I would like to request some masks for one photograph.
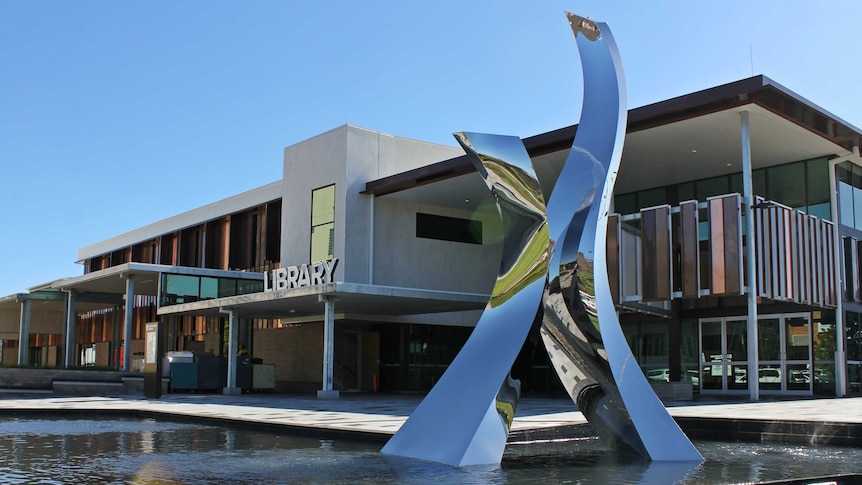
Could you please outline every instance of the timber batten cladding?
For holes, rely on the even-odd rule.
[[[686,201],[675,207],[665,205],[642,209],[639,213],[626,215],[615,214],[609,218],[607,240],[608,272],[611,277],[610,285],[615,302],[658,302],[714,296],[740,296],[746,294],[744,249],[742,197],[737,193],[708,198],[706,202]],[[836,226],[831,222],[758,197],[753,212],[755,219],[755,257],[758,297],[835,309],[838,299],[834,247]],[[844,238],[845,252],[856,255],[852,268],[858,267],[862,242],[849,238]],[[857,269],[853,295],[862,302],[862,283]]]

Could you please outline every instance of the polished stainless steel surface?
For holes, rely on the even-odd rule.
[[[541,333],[554,367],[572,398],[600,436],[621,448],[655,460],[680,461],[701,461],[701,456],[670,416],[651,388],[627,344],[619,323],[611,296],[607,272],[605,239],[610,202],[622,151],[627,119],[623,74],[617,49],[607,25],[567,13],[580,53],[584,79],[583,109],[573,146],[548,199],[548,220],[553,249],[549,271],[549,282],[544,298],[544,317]]]
[[[536,178],[534,169],[520,138],[462,132],[455,135],[494,195],[504,228],[502,261],[492,295],[472,335],[439,381],[382,452],[457,465],[500,463],[517,402],[520,384],[507,375],[536,317],[541,313],[541,334],[554,367],[569,394],[600,436],[616,447],[658,461],[702,461],[702,457],[667,412],[651,388],[629,348],[619,324],[609,288],[605,239],[611,198],[622,151],[627,119],[623,74],[616,46],[607,26],[567,13],[580,52],[584,78],[583,108],[576,136],[566,163],[543,190]]]
[[[520,386],[508,374],[537,315],[546,281],[548,262],[548,237],[544,200],[529,157],[520,139],[516,137],[470,133],[455,133],[456,138],[464,148],[494,195],[504,230],[501,265],[491,297],[479,322],[465,345],[442,377],[402,427],[384,447],[383,453],[412,457],[456,465],[500,463],[517,403]]]

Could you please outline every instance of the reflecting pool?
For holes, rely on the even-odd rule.
[[[201,484],[220,483],[243,484],[276,483],[477,483],[570,483],[574,484],[639,483],[669,484],[745,483],[801,477],[862,473],[862,449],[852,448],[764,445],[742,443],[696,442],[707,461],[700,465],[656,464],[618,459],[595,440],[584,440],[513,444],[508,446],[501,466],[458,468],[379,454],[380,445],[344,440],[336,441],[255,430],[142,419],[53,419],[40,417],[32,419],[0,418],[0,483],[82,483]]]

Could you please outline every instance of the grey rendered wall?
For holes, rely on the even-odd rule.
[[[335,278],[340,282],[369,283],[370,212],[371,196],[361,194],[366,182],[461,155],[461,149],[397,137],[350,125],[345,125],[285,149],[283,191],[282,232],[282,264],[286,266],[311,262],[309,244],[310,234],[311,190],[336,183],[335,256],[340,259]],[[375,226],[379,223],[375,215]]]
[[[30,326],[30,333],[41,333],[54,334],[63,333],[65,326],[65,316],[63,311],[44,311],[37,308],[31,309]],[[20,311],[0,310],[0,333],[10,334],[10,338],[17,339],[20,326]],[[35,301],[30,305],[34,306],[39,305],[40,301]]]
[[[487,294],[491,292],[499,266],[502,247],[499,243],[500,224],[498,215],[489,209],[475,213],[384,198],[377,198],[376,205],[374,283],[380,285]],[[421,238],[416,237],[416,212],[469,219],[477,219],[483,222],[483,244],[479,245]]]
[[[311,194],[312,190],[332,184],[336,184],[336,199],[335,242],[336,257],[343,257],[340,253],[343,246],[338,239],[344,232],[344,217],[339,217],[339,207],[342,215],[344,206],[345,164],[347,149],[347,126],[343,126],[286,148],[284,152],[284,175],[282,183],[282,233],[281,260],[283,266],[297,265],[310,262],[310,236]],[[336,280],[343,281],[344,269],[340,263],[336,273]]]

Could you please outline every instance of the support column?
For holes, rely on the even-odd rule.
[[[339,399],[339,391],[333,389],[334,338],[334,298],[330,296],[325,296],[321,295],[320,299],[324,302],[324,344],[323,367],[323,389],[317,392],[318,399]]]
[[[678,382],[683,380],[681,351],[682,347],[682,321],[680,315],[682,305],[680,299],[675,299],[671,301],[671,317],[668,323],[668,343],[669,353],[668,358],[669,376],[669,381],[674,382]]]
[[[237,354],[238,350],[239,324],[239,319],[235,310],[231,309],[221,309],[220,313],[227,313],[229,316],[229,333],[228,358],[228,371],[226,387],[223,388],[223,394],[241,394],[241,389],[236,386]]]
[[[834,371],[835,393],[838,398],[847,395],[847,365],[845,343],[846,326],[844,316],[843,304],[844,296],[843,292],[844,284],[842,280],[843,271],[842,267],[844,258],[850,257],[850,255],[842,255],[843,249],[842,241],[838,229],[838,186],[836,176],[836,166],[844,159],[840,158],[829,162],[829,186],[831,191],[830,198],[831,213],[835,222],[833,238],[835,259],[834,263],[836,267],[835,275],[836,301],[835,316],[836,350],[834,354]],[[855,156],[859,155],[858,147],[854,147]]]
[[[31,300],[23,300],[20,302],[21,308],[20,315],[19,336],[18,365],[24,366],[29,364],[29,343],[31,306]]]
[[[741,129],[742,172],[747,239],[746,240],[745,257],[747,261],[746,272],[747,285],[746,289],[748,310],[747,327],[747,358],[748,362],[747,377],[750,400],[759,400],[758,346],[759,348],[757,321],[757,287],[755,249],[754,214],[754,202],[752,176],[749,115],[748,111],[740,112]]]
[[[123,362],[122,371],[131,371],[131,345],[133,333],[135,292],[134,285],[134,275],[127,273],[126,278],[125,311],[125,321],[123,347]]]
[[[372,194],[370,195],[369,218],[369,242],[368,265],[368,285],[374,285],[374,262],[375,240],[374,234],[375,230],[375,204],[376,196]]]
[[[120,368],[122,364],[120,357],[120,337],[122,325],[121,308],[119,305],[114,305],[111,312],[112,318],[111,345],[111,367],[116,368]]]
[[[77,356],[76,347],[76,312],[75,308],[76,300],[76,290],[69,290],[67,293],[65,314],[66,320],[65,331],[64,354],[64,367],[69,368],[75,365]]]

